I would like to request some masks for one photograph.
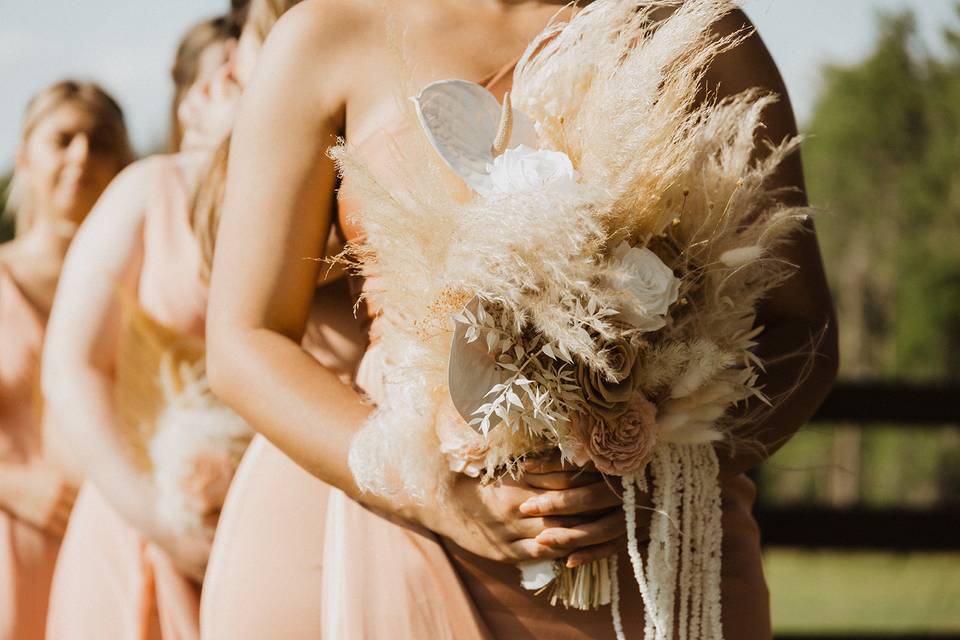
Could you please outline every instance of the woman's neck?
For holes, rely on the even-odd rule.
[[[49,312],[66,253],[77,228],[76,224],[64,219],[53,219],[41,218],[27,231],[10,242],[0,246],[0,258],[27,299],[42,317],[46,317]]]
[[[26,250],[27,248],[39,258],[47,258],[57,261],[62,261],[78,227],[77,223],[66,219],[45,217],[41,216],[20,239]]]

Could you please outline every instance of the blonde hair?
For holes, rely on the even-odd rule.
[[[180,103],[196,80],[199,70],[199,60],[204,51],[212,45],[239,38],[240,26],[231,14],[205,20],[195,25],[183,36],[178,47],[171,75],[175,88],[171,108],[171,130],[169,144],[170,153],[179,151],[183,135],[183,130],[176,113]]]
[[[191,226],[200,246],[203,260],[201,275],[205,278],[209,277],[214,252],[216,235],[225,186],[231,136],[227,136],[213,155],[211,162],[196,195],[191,217]],[[299,0],[252,0],[245,8],[244,32],[252,35],[262,44],[274,25],[285,12],[301,1]]]
[[[101,123],[105,124],[117,153],[119,166],[127,166],[134,158],[122,110],[118,103],[103,89],[95,83],[64,80],[43,89],[28,102],[24,115],[20,144],[25,144],[33,132],[43,120],[61,106],[74,103],[93,114]],[[34,223],[36,213],[31,201],[31,194],[15,172],[8,188],[5,215],[12,214],[16,233],[20,234],[28,230]]]

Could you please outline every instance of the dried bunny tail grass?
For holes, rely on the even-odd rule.
[[[608,226],[612,229],[627,229],[632,236],[659,231],[660,203],[665,193],[682,178],[695,141],[692,133],[710,106],[696,107],[697,95],[708,64],[718,55],[743,40],[744,32],[720,38],[709,28],[737,5],[727,0],[706,0],[698,2],[601,2],[586,7],[567,26],[551,28],[529,46],[515,73],[514,103],[539,122],[539,133],[548,143],[566,151],[585,180],[607,185],[610,194]],[[670,8],[673,13],[663,20],[655,20],[655,11]]]
[[[725,437],[718,445],[721,455],[734,456],[744,454],[766,459],[789,439],[791,435],[784,435],[780,440],[771,440],[769,433],[765,434],[761,442],[760,434],[768,422],[770,414],[779,408],[793,396],[805,383],[815,368],[816,359],[820,357],[820,347],[830,327],[824,325],[819,332],[810,335],[807,345],[773,359],[763,361],[765,366],[773,365],[783,361],[799,359],[803,359],[803,366],[797,378],[786,389],[768,397],[765,393],[766,402],[757,402],[754,406],[728,414],[717,427],[723,431]]]
[[[157,487],[159,517],[174,530],[185,535],[203,535],[212,542],[213,529],[203,521],[204,515],[196,504],[204,502],[204,496],[191,496],[189,488],[191,479],[198,473],[197,465],[209,462],[219,475],[226,473],[229,477],[208,478],[212,483],[225,489],[254,433],[245,421],[213,396],[203,370],[203,361],[194,364],[180,363],[177,372],[171,371],[172,359],[168,358],[161,365],[161,378],[166,400],[165,405],[157,417],[155,431],[149,443],[149,453],[154,481]],[[200,508],[212,509],[221,505],[205,504]]]
[[[434,426],[438,406],[434,399],[434,390],[446,382],[445,358],[434,345],[413,339],[403,333],[384,328],[380,342],[370,349],[357,375],[357,381],[378,405],[351,443],[348,462],[359,488],[383,496],[409,499],[422,504],[434,499],[442,501],[446,495],[447,467]]]
[[[348,146],[341,145],[330,151],[344,176],[349,176],[349,197],[363,200],[364,244],[349,247],[344,259],[359,264],[360,273],[375,281],[373,288],[386,312],[397,319],[397,326],[448,325],[448,319],[432,316],[435,303],[451,290],[469,291],[501,304],[506,314],[528,321],[550,340],[602,371],[609,369],[603,350],[603,341],[617,334],[614,327],[601,315],[585,311],[615,307],[620,293],[595,285],[609,269],[597,260],[607,237],[594,206],[606,198],[604,190],[583,185],[560,192],[519,193],[498,199],[459,202],[448,189],[434,189],[438,181],[424,175],[403,179],[404,189],[389,191],[351,152]]]
[[[604,275],[607,267],[596,259],[604,247],[605,232],[597,217],[593,204],[604,197],[598,190],[581,187],[571,191],[518,194],[499,200],[474,202],[464,208],[462,222],[456,226],[459,239],[450,256],[449,280],[500,304],[509,316],[527,320],[550,341],[554,342],[599,370],[605,371],[609,367],[602,352],[603,342],[595,337],[610,339],[616,334],[615,326],[595,311],[616,306],[618,293],[595,285]]]

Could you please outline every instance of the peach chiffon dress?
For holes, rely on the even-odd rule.
[[[308,473],[261,436],[256,436],[244,455],[231,484],[218,524],[203,587],[201,603],[201,637],[234,640],[272,638],[315,640],[320,626],[320,597],[324,522],[330,487]],[[321,364],[336,372],[349,384],[366,342],[364,326],[352,313],[352,295],[346,278],[319,288],[314,300],[311,318],[303,345]]]
[[[334,489],[328,499],[325,536],[322,622],[323,638],[414,638],[595,640],[615,637],[609,606],[587,612],[550,606],[547,598],[521,588],[519,571],[513,565],[487,560],[427,531],[395,523],[371,513]],[[757,494],[754,485],[744,474],[722,481],[722,596],[724,637],[739,640],[763,640],[771,637],[768,594],[763,576],[759,532],[751,512]],[[404,138],[419,135],[419,131],[404,125],[384,132],[356,146],[370,168],[389,184],[390,148],[402,148]],[[624,549],[619,554],[620,598],[626,637],[643,637],[643,603]],[[381,358],[374,343],[362,360],[356,381],[375,401],[378,395]],[[341,223],[349,239],[362,237],[362,214],[351,216],[358,203],[341,200]],[[512,81],[513,62],[484,83],[500,100]]]
[[[280,539],[261,534],[260,544],[234,550],[233,560],[246,566],[232,575],[258,586],[234,588],[233,596],[204,607],[204,638],[258,638],[274,630],[273,637],[372,640],[454,639],[459,640],[515,639],[590,640],[615,637],[608,606],[588,613],[550,606],[546,598],[522,589],[517,567],[484,559],[429,531],[369,511],[338,490],[304,478],[291,486],[262,474],[260,481],[259,506],[249,505],[248,522],[273,519],[277,510],[270,502],[279,502],[289,524],[269,527]],[[762,571],[758,529],[750,512],[757,492],[749,479],[741,474],[722,484],[723,538],[722,594],[724,634],[732,640],[763,640],[771,637],[767,591]],[[420,132],[406,125],[383,129],[354,147],[374,171],[389,176],[391,140],[398,145]],[[643,605],[623,549],[620,555],[621,608],[627,637],[643,638]],[[379,396],[381,355],[376,343],[375,309],[371,309],[371,343],[362,360],[354,382],[374,400]],[[348,240],[362,237],[361,204],[342,195],[350,191],[346,184],[340,196],[339,222]],[[485,83],[499,98],[509,88],[511,64]],[[257,455],[270,461],[283,456],[264,443]],[[244,633],[231,615],[253,624],[260,633]],[[259,593],[269,593],[268,608],[259,608]]]
[[[147,540],[112,508],[91,482],[84,483],[72,513],[55,572],[48,622],[48,637],[52,640],[191,640],[199,637],[199,585],[178,571],[166,552]],[[162,156],[146,160],[155,179],[149,207],[145,214],[142,233],[142,259],[136,287],[139,305],[158,322],[187,334],[203,336],[207,295],[206,285],[200,277],[201,254],[189,223],[191,193],[174,157]]]
[[[25,296],[5,266],[0,263],[0,463],[7,465],[31,465],[41,460],[42,450],[41,442],[38,375],[45,320]],[[60,542],[59,537],[41,530],[5,511],[0,509],[0,640],[41,640],[44,636],[49,592]]]

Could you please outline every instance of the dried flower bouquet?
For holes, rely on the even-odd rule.
[[[499,101],[483,87],[460,79],[431,83],[414,100],[414,111],[425,136],[423,147],[396,149],[402,187],[385,187],[346,144],[331,151],[361,202],[366,241],[348,249],[362,273],[377,280],[385,393],[351,449],[351,468],[361,488],[383,494],[442,495],[451,470],[491,478],[518,472],[527,456],[559,451],[564,459],[622,478],[630,560],[644,601],[648,638],[671,639],[679,627],[687,638],[720,638],[720,496],[715,442],[728,436],[740,418],[734,408],[749,397],[765,399],[760,388],[761,361],[754,355],[757,302],[792,270],[772,256],[806,212],[781,206],[765,184],[782,160],[796,148],[797,140],[777,141],[760,160],[754,152],[762,110],[776,98],[751,91],[722,101],[697,101],[706,66],[745,35],[718,37],[710,28],[735,5],[725,0],[650,3],[598,0],[567,22],[552,24],[530,44],[515,70],[512,92]],[[525,587],[550,590],[554,602],[583,609],[613,603],[614,624],[621,638],[615,561],[603,561],[568,570],[562,563],[528,563],[522,567]],[[637,490],[651,491],[655,510],[645,562],[639,551],[635,528]],[[654,21],[652,9],[666,5],[675,9],[667,19]]]

